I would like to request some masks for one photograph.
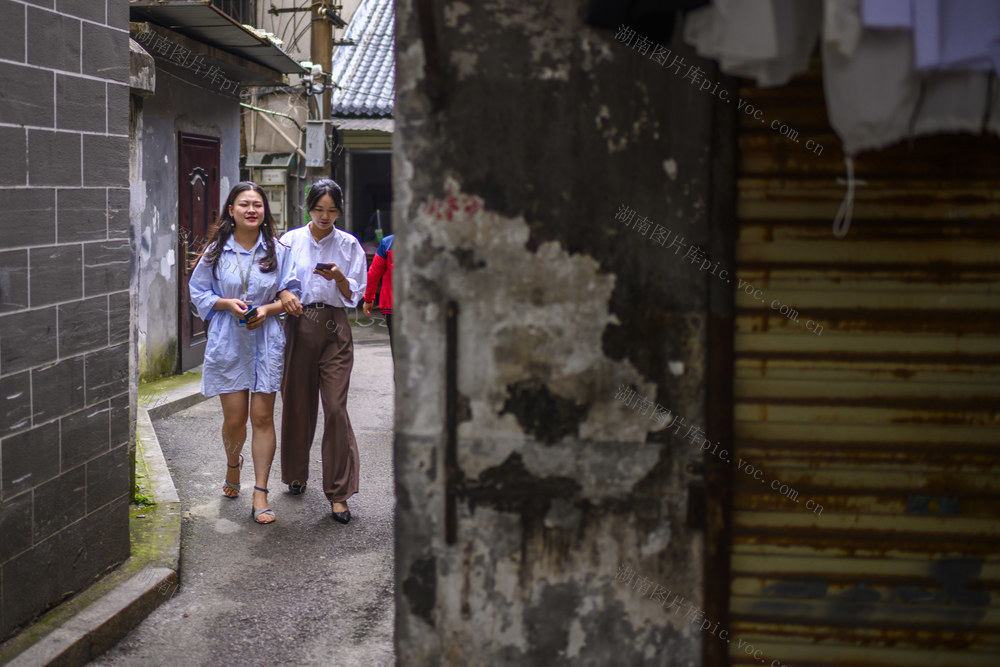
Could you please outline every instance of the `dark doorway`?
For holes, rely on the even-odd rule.
[[[384,237],[392,233],[392,187],[391,152],[360,152],[352,151],[351,155],[350,194],[351,232],[359,239],[369,256],[373,255],[378,243],[376,239],[376,229],[380,223]]]
[[[219,184],[218,177],[220,154],[220,142],[217,138],[180,134],[179,142],[178,277],[179,293],[178,312],[180,356],[180,368],[182,372],[197,366],[203,362],[207,336],[204,322],[197,316],[189,298],[188,283],[191,271],[191,264],[211,225],[217,217],[219,209]]]

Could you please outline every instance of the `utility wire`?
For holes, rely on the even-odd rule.
[[[392,101],[394,101],[394,97],[389,97],[357,89],[343,87],[338,84],[330,84],[335,88],[349,92],[354,92],[365,95],[375,97]]]

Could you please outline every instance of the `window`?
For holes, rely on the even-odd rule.
[[[212,4],[241,24],[255,24],[255,0],[212,0]]]

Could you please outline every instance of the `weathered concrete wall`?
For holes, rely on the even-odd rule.
[[[708,249],[713,160],[733,157],[712,155],[714,98],[581,20],[585,4],[569,0],[466,3],[443,0],[403,0],[397,4],[397,130],[394,150],[397,320],[397,652],[403,664],[506,664],[681,665],[701,662],[701,634],[687,619],[650,598],[658,585],[702,608],[703,482],[700,449],[683,437],[689,425],[704,427],[709,276],[678,252],[614,220],[625,205],[693,245]],[[670,410],[678,422],[658,424],[615,399],[622,384]],[[615,580],[624,563],[654,584],[644,592]]]
[[[156,93],[143,100],[137,135],[140,139],[138,153],[134,158],[140,165],[138,177],[132,180],[131,220],[138,242],[139,292],[142,296],[137,305],[139,375],[142,380],[176,372],[178,363],[178,262],[183,260],[178,257],[178,139],[180,132],[220,138],[220,206],[231,188],[239,180],[240,114],[237,101],[166,75],[156,77]]]

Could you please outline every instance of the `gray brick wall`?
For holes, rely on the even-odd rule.
[[[68,595],[80,590],[129,555],[128,512],[129,469],[128,378],[130,243],[128,225],[129,60],[127,0],[0,0],[0,22],[6,30],[0,45],[0,341],[0,640]]]

